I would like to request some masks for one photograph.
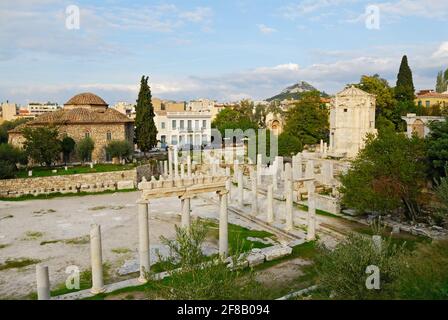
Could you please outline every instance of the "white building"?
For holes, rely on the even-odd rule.
[[[135,105],[130,103],[124,102],[119,102],[112,106],[112,108],[113,108],[132,119],[135,119],[136,112],[135,109]]]
[[[30,116],[32,116],[36,117],[42,114],[49,112],[54,112],[60,110],[62,107],[56,103],[49,103],[51,102],[45,103],[39,103],[31,102],[33,103],[29,103],[25,109],[28,110]]]
[[[350,157],[355,157],[359,151],[365,146],[365,139],[368,134],[376,134],[375,123],[375,112],[376,100],[375,96],[353,86],[343,90],[332,99],[330,109],[330,153],[341,156]]]
[[[188,102],[186,106],[186,110],[190,111],[201,112],[211,112],[213,109],[215,105],[216,101],[208,99],[199,99],[195,100],[192,100]]]
[[[164,148],[168,145],[176,145],[183,146],[187,145],[198,146],[206,144],[210,142],[211,132],[211,125],[212,117],[211,112],[196,112],[192,111],[174,112],[157,112],[154,120],[158,131],[157,138],[159,142],[160,140],[159,147]]]

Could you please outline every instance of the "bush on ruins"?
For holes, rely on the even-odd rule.
[[[9,144],[4,143],[0,145],[0,179],[13,178],[15,177],[18,170],[17,167],[17,163],[26,164],[27,160],[26,154],[21,150]]]
[[[300,140],[300,139],[295,136],[285,133],[283,133],[278,136],[278,155],[281,156],[291,156],[292,153],[294,155],[303,150],[303,146]]]
[[[80,141],[76,144],[76,152],[78,156],[83,162],[86,161],[90,161],[91,159],[92,153],[94,149],[94,142],[91,137],[86,137]]]
[[[133,151],[133,147],[129,141],[125,140],[119,141],[121,140],[114,140],[109,143],[106,148],[106,151],[109,156],[113,158],[119,158],[120,160],[124,158],[128,158],[132,155]]]

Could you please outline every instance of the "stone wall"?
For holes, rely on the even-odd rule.
[[[123,185],[135,187],[137,183],[137,170],[131,170],[108,172],[65,175],[46,177],[25,178],[17,179],[8,179],[0,180],[0,197],[17,197],[23,195],[30,194],[35,195],[57,193],[97,192],[108,190],[115,190],[120,189]],[[125,184],[118,182],[127,182]]]

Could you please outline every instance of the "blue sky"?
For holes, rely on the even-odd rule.
[[[227,101],[244,98],[263,99],[277,93],[285,87],[301,80],[307,81],[320,89],[332,94],[342,89],[345,84],[359,81],[360,75],[377,73],[394,83],[402,55],[407,53],[417,89],[433,88],[437,71],[448,67],[448,36],[445,22],[448,17],[448,0],[391,0],[379,1],[349,0],[306,0],[276,1],[264,0],[216,1],[133,1],[107,0],[103,1],[27,0],[1,0],[0,7],[0,101],[7,100],[22,103],[33,101],[54,101],[62,103],[78,92],[93,91],[112,104],[118,101],[135,101],[141,74],[149,75],[154,96],[167,99],[184,100],[204,97]],[[80,30],[66,29],[66,7],[75,4],[80,10]],[[380,29],[370,29],[365,26],[367,5],[375,5],[380,14]]]

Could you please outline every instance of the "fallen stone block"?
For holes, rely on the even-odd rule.
[[[250,267],[253,267],[261,264],[264,263],[265,259],[265,255],[259,252],[251,252],[247,257],[246,259]]]
[[[271,261],[291,254],[292,252],[292,248],[288,246],[282,245],[278,245],[269,247],[262,249],[262,253],[266,258],[267,261]]]

